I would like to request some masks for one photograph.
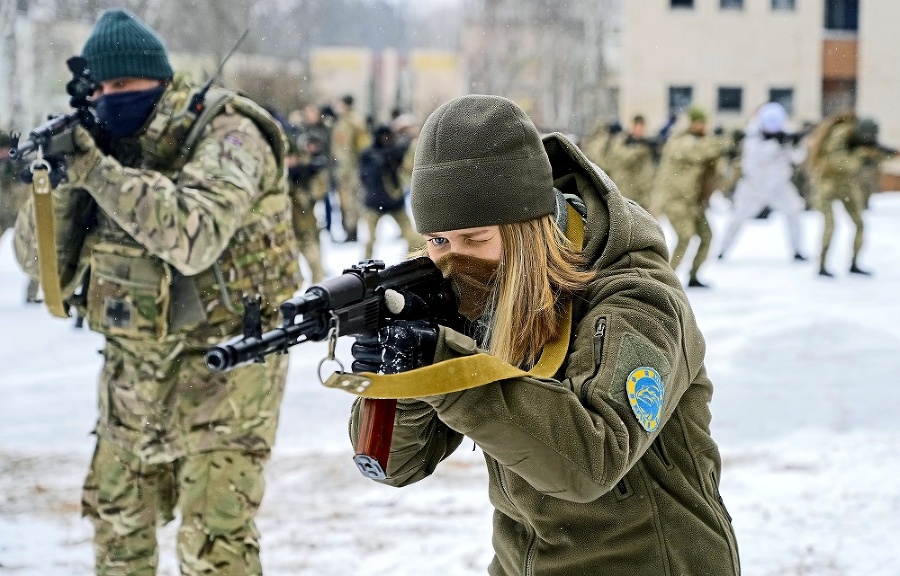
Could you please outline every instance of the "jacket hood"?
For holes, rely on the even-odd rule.
[[[609,267],[631,251],[650,250],[656,252],[667,262],[669,257],[664,235],[657,221],[645,210],[637,204],[621,195],[616,186],[605,172],[585,157],[579,148],[563,135],[559,133],[552,133],[543,137],[543,143],[550,160],[555,187],[565,194],[575,194],[583,200],[587,209],[584,254],[597,270]]]

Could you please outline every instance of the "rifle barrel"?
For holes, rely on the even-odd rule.
[[[280,351],[284,352],[300,338],[318,332],[320,328],[320,321],[316,318],[311,318],[298,323],[279,327],[264,333],[258,338],[240,336],[220,344],[208,350],[205,356],[206,365],[212,372],[224,372],[244,364],[259,360],[269,354]]]
[[[81,121],[81,115],[76,113],[53,116],[43,124],[31,131],[27,140],[21,145],[9,150],[9,156],[14,159],[22,159],[36,151],[41,147],[46,147],[54,136],[57,136]]]

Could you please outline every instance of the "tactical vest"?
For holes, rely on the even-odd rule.
[[[296,242],[293,232],[283,164],[287,144],[282,131],[269,114],[253,102],[230,91],[212,88],[206,95],[204,109],[198,114],[188,109],[194,89],[177,77],[161,98],[140,140],[142,154],[141,167],[158,171],[173,179],[193,156],[194,147],[208,131],[210,122],[221,113],[236,113],[251,119],[262,132],[274,152],[280,177],[257,200],[213,267],[191,277],[185,277],[170,265],[150,253],[110,219],[102,216],[82,252],[89,265],[86,294],[81,303],[91,329],[113,337],[163,339],[172,335],[186,336],[195,344],[217,340],[240,332],[243,295],[261,295],[264,327],[274,326],[279,304],[294,294],[300,282]]]

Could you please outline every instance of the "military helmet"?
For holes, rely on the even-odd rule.
[[[855,142],[864,145],[877,145],[878,141],[878,133],[879,127],[877,122],[871,118],[859,118],[856,122],[854,127],[853,136]]]

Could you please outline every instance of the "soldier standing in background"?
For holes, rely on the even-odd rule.
[[[635,115],[630,130],[624,137],[614,137],[609,147],[605,168],[625,198],[632,199],[655,216],[658,212],[658,207],[654,205],[653,191],[656,169],[656,157],[658,141],[646,137],[646,129],[644,117],[640,115]]]
[[[9,157],[11,137],[0,129],[0,239],[7,230],[13,229],[18,212],[28,196],[28,190],[18,179],[18,164]],[[28,284],[25,301],[29,303],[36,303],[41,302],[38,298],[39,282],[31,277]]]
[[[805,261],[806,257],[802,254],[801,243],[800,215],[804,208],[804,203],[792,181],[793,167],[805,160],[805,149],[798,147],[799,134],[788,133],[788,114],[780,103],[770,102],[761,106],[748,126],[742,145],[741,176],[734,191],[732,218],[726,230],[718,258],[723,259],[737,237],[741,227],[746,220],[756,217],[766,207],[782,212],[786,220],[789,240],[794,260]]]
[[[712,239],[712,231],[707,220],[705,211],[714,186],[711,181],[716,178],[718,161],[732,146],[728,139],[718,136],[706,136],[707,122],[706,114],[698,108],[694,107],[688,111],[689,129],[672,137],[663,148],[660,167],[657,174],[656,188],[660,196],[660,211],[666,216],[677,235],[677,243],[671,255],[670,266],[677,270],[693,237],[699,238],[699,243],[689,274],[688,287],[708,287],[698,279],[698,272],[707,257]]]
[[[352,242],[357,241],[357,229],[360,207],[359,154],[371,144],[371,139],[364,123],[355,115],[353,107],[354,100],[351,95],[346,95],[340,100],[338,117],[332,129],[332,153],[335,164],[335,172],[343,226],[346,236],[345,241]]]
[[[877,144],[877,125],[873,128],[871,119],[858,119],[852,112],[842,112],[825,119],[814,132],[810,140],[809,164],[813,190],[813,204],[824,216],[824,225],[819,264],[819,275],[827,277],[834,276],[827,268],[826,263],[834,228],[833,202],[841,202],[855,226],[855,231],[850,273],[864,275],[872,274],[858,266],[858,257],[863,245],[864,231],[863,213],[865,208],[865,200],[861,180],[861,172],[866,161],[878,161],[884,154]]]
[[[83,491],[82,511],[93,523],[97,574],[155,575],[158,555],[156,527],[181,516],[176,547],[182,575],[261,575],[259,534],[254,520],[264,492],[264,469],[273,446],[287,370],[286,354],[227,373],[211,373],[203,359],[209,343],[241,334],[243,293],[259,293],[263,329],[272,329],[278,321],[278,304],[292,295],[301,281],[283,161],[287,143],[281,127],[262,107],[234,93],[215,87],[205,94],[203,114],[185,110],[199,88],[173,72],[165,48],[157,34],[126,10],[107,10],[96,23],[81,53],[98,85],[94,98],[100,128],[94,137],[79,125],[73,132],[77,152],[67,159],[68,181],[52,191],[63,297],[83,313],[91,329],[106,336],[100,385],[96,446]],[[34,206],[29,199],[16,222],[15,249],[20,264],[33,278],[38,276]]]
[[[376,128],[372,146],[364,150],[360,158],[360,178],[363,188],[364,216],[368,231],[364,254],[365,259],[372,258],[376,237],[377,224],[383,216],[388,215],[394,219],[400,228],[401,235],[406,241],[410,251],[424,246],[424,238],[415,231],[406,210],[405,195],[400,175],[400,171],[406,151],[404,146],[396,144],[394,134],[389,126],[382,125]]]
[[[324,153],[323,144],[311,131],[296,138],[286,159],[292,208],[292,220],[300,251],[310,268],[312,283],[318,283],[326,277],[322,263],[318,221],[314,211],[316,203],[324,199],[328,191],[327,159]]]
[[[398,173],[405,196],[410,193],[411,179],[419,133],[419,127],[414,118],[411,114],[407,113],[400,116],[394,120],[393,124],[395,132],[397,135],[397,142],[404,150],[403,159]]]

